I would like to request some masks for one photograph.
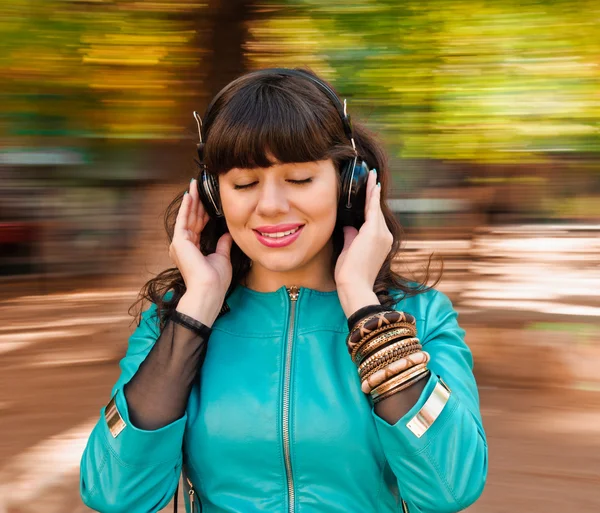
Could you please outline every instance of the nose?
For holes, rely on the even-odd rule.
[[[268,180],[262,183],[260,187],[258,200],[256,208],[257,214],[263,217],[277,217],[288,212],[289,210],[289,204],[286,192],[276,181]]]

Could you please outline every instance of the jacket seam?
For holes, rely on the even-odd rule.
[[[108,460],[108,451],[105,446],[103,452],[103,457],[101,461],[100,465],[98,468],[97,474],[100,475],[104,469]],[[98,483],[97,481],[87,493],[88,497],[91,497],[97,494],[98,490]]]
[[[103,443],[105,447],[121,466],[132,469],[148,467],[150,468],[169,463],[176,461],[179,457],[179,455],[175,458],[168,459],[149,464],[145,463],[135,464],[125,463],[111,446],[106,436],[106,434],[102,433]]]
[[[381,498],[381,491],[383,482],[383,478],[386,464],[387,464],[387,460],[384,455],[379,477],[379,481],[377,491],[376,498],[377,512],[381,512],[382,503]]]
[[[343,334],[348,332],[347,327],[346,329],[342,329],[337,327],[320,327],[316,328],[308,328],[296,331],[298,335],[302,335],[316,332],[331,332]]]
[[[245,339],[258,338],[275,338],[285,336],[285,331],[266,333],[250,333],[246,331],[244,333],[240,333],[228,330],[221,327],[214,327],[212,331],[218,331],[230,335]],[[295,333],[298,335],[302,335],[317,332],[332,332],[342,334],[347,333],[347,328],[341,328],[336,326],[332,327],[329,326],[325,327],[320,327],[300,329]]]
[[[281,331],[266,333],[253,333],[245,331],[244,333],[241,333],[224,329],[221,327],[213,327],[213,331],[218,331],[230,335],[245,339],[258,338],[277,338],[281,337],[285,335],[285,331]]]
[[[434,468],[439,478],[445,486],[451,495],[454,500],[456,504],[459,508],[458,511],[461,511],[467,508],[457,499],[453,489],[448,482],[445,476],[441,471],[439,467],[436,459],[433,455],[429,450],[429,445],[427,448],[427,452]]]

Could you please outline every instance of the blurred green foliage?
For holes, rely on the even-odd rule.
[[[394,157],[500,163],[542,162],[555,154],[598,152],[600,132],[600,4],[594,0],[559,1],[371,0],[267,0],[261,4],[247,1],[249,37],[245,49],[248,68],[276,65],[311,67],[328,79],[349,101],[349,108],[383,136]],[[5,0],[0,8],[0,30],[4,47],[0,57],[2,112],[0,134],[5,141],[39,136],[122,139],[178,139],[189,126],[183,126],[181,111],[203,86],[193,74],[211,48],[198,48],[198,19],[208,11],[208,5],[197,1],[75,0]]]
[[[31,137],[140,138],[147,139],[177,137],[180,130],[172,116],[179,97],[189,93],[189,84],[185,84],[186,70],[196,63],[199,53],[192,44],[194,33],[189,17],[204,6],[193,3],[124,1],[5,0],[0,7],[0,31],[4,47],[0,55],[0,73],[3,77],[0,90],[3,106],[1,133],[4,137]]]
[[[257,53],[250,56],[257,65],[272,65],[282,61],[309,65],[326,76],[374,128],[405,158],[427,158],[469,160],[481,162],[522,162],[542,161],[549,155],[574,152],[597,152],[600,148],[600,103],[597,96],[600,86],[600,4],[592,0],[566,1],[525,1],[405,0],[349,1],[287,0],[285,7],[253,30]]]

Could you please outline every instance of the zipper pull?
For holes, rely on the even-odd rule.
[[[194,500],[195,493],[193,489],[192,489],[187,493],[189,494],[190,506],[191,513],[194,513],[195,509]]]
[[[188,492],[190,503],[190,507],[191,513],[194,513],[195,509],[194,505],[194,501],[195,493],[192,482],[190,480],[187,476],[185,476],[187,481],[190,488]]]
[[[295,301],[298,299],[299,291],[299,287],[294,285],[286,288],[291,301]]]

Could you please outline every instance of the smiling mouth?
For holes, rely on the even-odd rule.
[[[277,239],[285,237],[295,233],[300,230],[303,226],[304,225],[302,225],[290,230],[273,233],[266,233],[256,230],[261,236],[274,239]]]

